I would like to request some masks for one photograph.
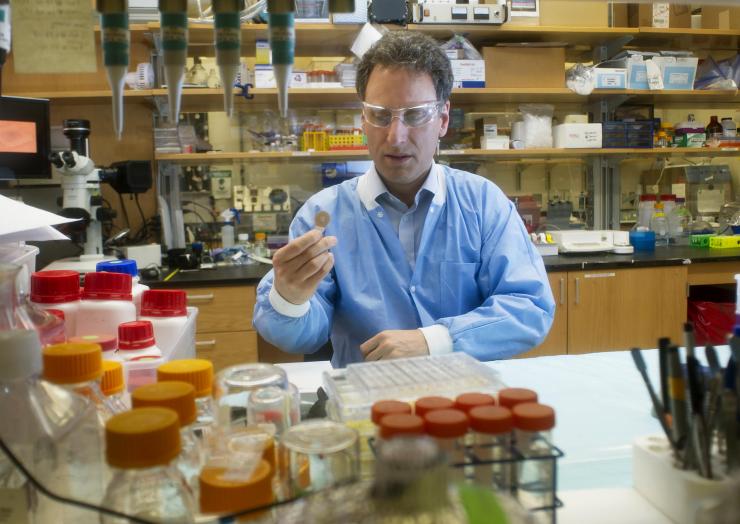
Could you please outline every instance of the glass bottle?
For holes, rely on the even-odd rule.
[[[464,440],[469,426],[469,419],[464,412],[455,409],[433,410],[424,415],[424,423],[426,434],[434,438],[438,446],[446,455],[451,468],[450,475],[453,480],[458,481],[464,480],[464,470],[462,466],[466,461]]]
[[[253,253],[257,256],[265,258],[270,258],[270,252],[266,242],[266,234],[262,232],[255,233],[255,241],[253,247]]]
[[[193,425],[193,429],[197,436],[202,438],[211,432],[216,421],[216,415],[213,397],[214,368],[212,362],[204,359],[183,359],[169,362],[161,365],[157,370],[157,381],[182,381],[191,384],[195,389],[196,419]]]
[[[675,207],[668,216],[668,220],[670,231],[670,235],[672,240],[677,243],[684,243],[684,241],[688,239],[689,233],[689,227],[692,221],[692,215],[685,205],[685,198],[681,197],[677,197]]]
[[[484,464],[477,464],[474,469],[474,476],[477,483],[484,486],[494,485],[497,489],[508,490],[511,486],[511,476],[512,463],[506,461],[512,458],[512,434],[514,427],[513,419],[510,409],[500,406],[486,405],[475,407],[468,413],[473,434],[473,452],[478,461],[484,462]]]
[[[120,361],[107,360],[103,360],[103,374],[101,380],[100,387],[103,394],[107,399],[114,412],[118,413],[130,409],[130,403],[125,388],[123,366]]]
[[[737,127],[732,117],[722,117],[721,123],[723,130],[723,138],[737,138]]]
[[[555,477],[555,458],[549,459],[543,458],[552,456],[551,431],[555,425],[555,411],[549,406],[532,402],[515,405],[512,411],[515,430],[515,447],[523,457],[523,461],[519,462],[516,469],[516,485],[517,497],[525,508],[530,509],[548,507],[554,505]]]
[[[655,232],[656,240],[656,245],[665,244],[668,242],[668,233],[669,231],[667,218],[663,210],[663,203],[658,201],[655,205],[653,214],[650,220],[650,230]]]
[[[719,141],[723,135],[723,129],[722,125],[718,122],[718,116],[715,115],[710,117],[710,122],[706,128],[706,133],[707,145],[711,147],[716,147],[719,145]]]
[[[196,510],[192,495],[182,475],[175,466],[175,459],[180,455],[180,426],[177,413],[170,409],[158,407],[144,407],[119,414],[109,420],[106,426],[106,460],[115,470],[102,503],[104,507],[151,521],[184,524],[193,523],[193,515]],[[126,524],[128,520],[103,515],[101,519],[102,524]]]

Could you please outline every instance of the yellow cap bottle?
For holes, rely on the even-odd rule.
[[[158,407],[145,407],[131,410],[114,416],[106,424],[106,458],[109,465],[120,469],[141,469],[167,465],[180,454],[180,429],[179,418],[176,412],[171,409]]]
[[[123,367],[121,363],[117,361],[103,360],[102,365],[103,369],[103,373],[101,381],[101,389],[104,395],[109,396],[115,395],[123,392],[125,386],[124,383]]]
[[[150,407],[160,407],[172,409],[178,414],[180,426],[187,426],[191,424],[195,421],[197,413],[195,401],[195,389],[192,384],[180,381],[163,381],[153,384],[146,385],[138,388],[133,392],[131,397],[133,408]]]
[[[230,513],[248,510],[271,504],[275,498],[272,488],[272,468],[266,460],[261,460],[248,478],[240,477],[237,471],[224,468],[208,467],[203,469],[200,475],[200,508],[202,513]]]
[[[185,359],[183,360],[175,360],[161,365],[157,370],[157,379],[159,382],[166,381],[181,381],[186,382],[194,386],[196,399],[212,395],[214,370],[213,365],[210,361],[202,359]]]
[[[43,378],[50,382],[62,385],[79,384],[100,379],[103,373],[102,352],[101,348],[98,344],[78,343],[67,343],[48,346],[43,349]]]

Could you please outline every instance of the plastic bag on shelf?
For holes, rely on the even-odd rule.
[[[585,64],[579,63],[568,69],[566,73],[566,86],[571,90],[580,95],[590,95],[594,89],[595,83],[594,67],[583,65]]]
[[[522,141],[525,148],[549,148],[553,147],[552,127],[552,120],[554,112],[554,106],[547,104],[523,104],[519,106],[523,121],[522,128]]]
[[[737,89],[740,81],[740,55],[736,55],[734,58],[717,62],[710,56],[700,62],[697,70],[696,79],[694,83],[694,88],[703,90],[720,89]]]
[[[448,57],[456,59],[473,60],[484,60],[480,54],[470,42],[463,35],[455,35],[450,40],[440,45],[440,48],[447,53]]]

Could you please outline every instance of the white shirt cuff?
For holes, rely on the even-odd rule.
[[[285,316],[296,318],[304,316],[310,310],[310,301],[307,301],[299,305],[294,304],[284,299],[277,291],[273,284],[268,296],[269,301],[275,311]]]
[[[453,352],[453,343],[448,328],[440,324],[434,324],[430,326],[419,328],[426,340],[430,356],[447,354]]]

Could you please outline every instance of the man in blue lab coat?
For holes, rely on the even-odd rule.
[[[365,54],[357,70],[357,89],[363,104],[363,125],[374,166],[361,176],[315,194],[299,210],[290,228],[291,242],[273,255],[274,269],[259,282],[253,325],[266,340],[290,353],[314,353],[330,339],[334,350],[332,364],[339,368],[353,362],[463,351],[483,361],[504,358],[526,351],[542,341],[551,327],[555,307],[541,257],[536,251],[513,204],[495,184],[481,177],[434,163],[438,141],[447,131],[453,77],[449,60],[434,40],[422,34],[391,30]],[[326,229],[316,225],[316,215],[323,210],[332,218]]]

